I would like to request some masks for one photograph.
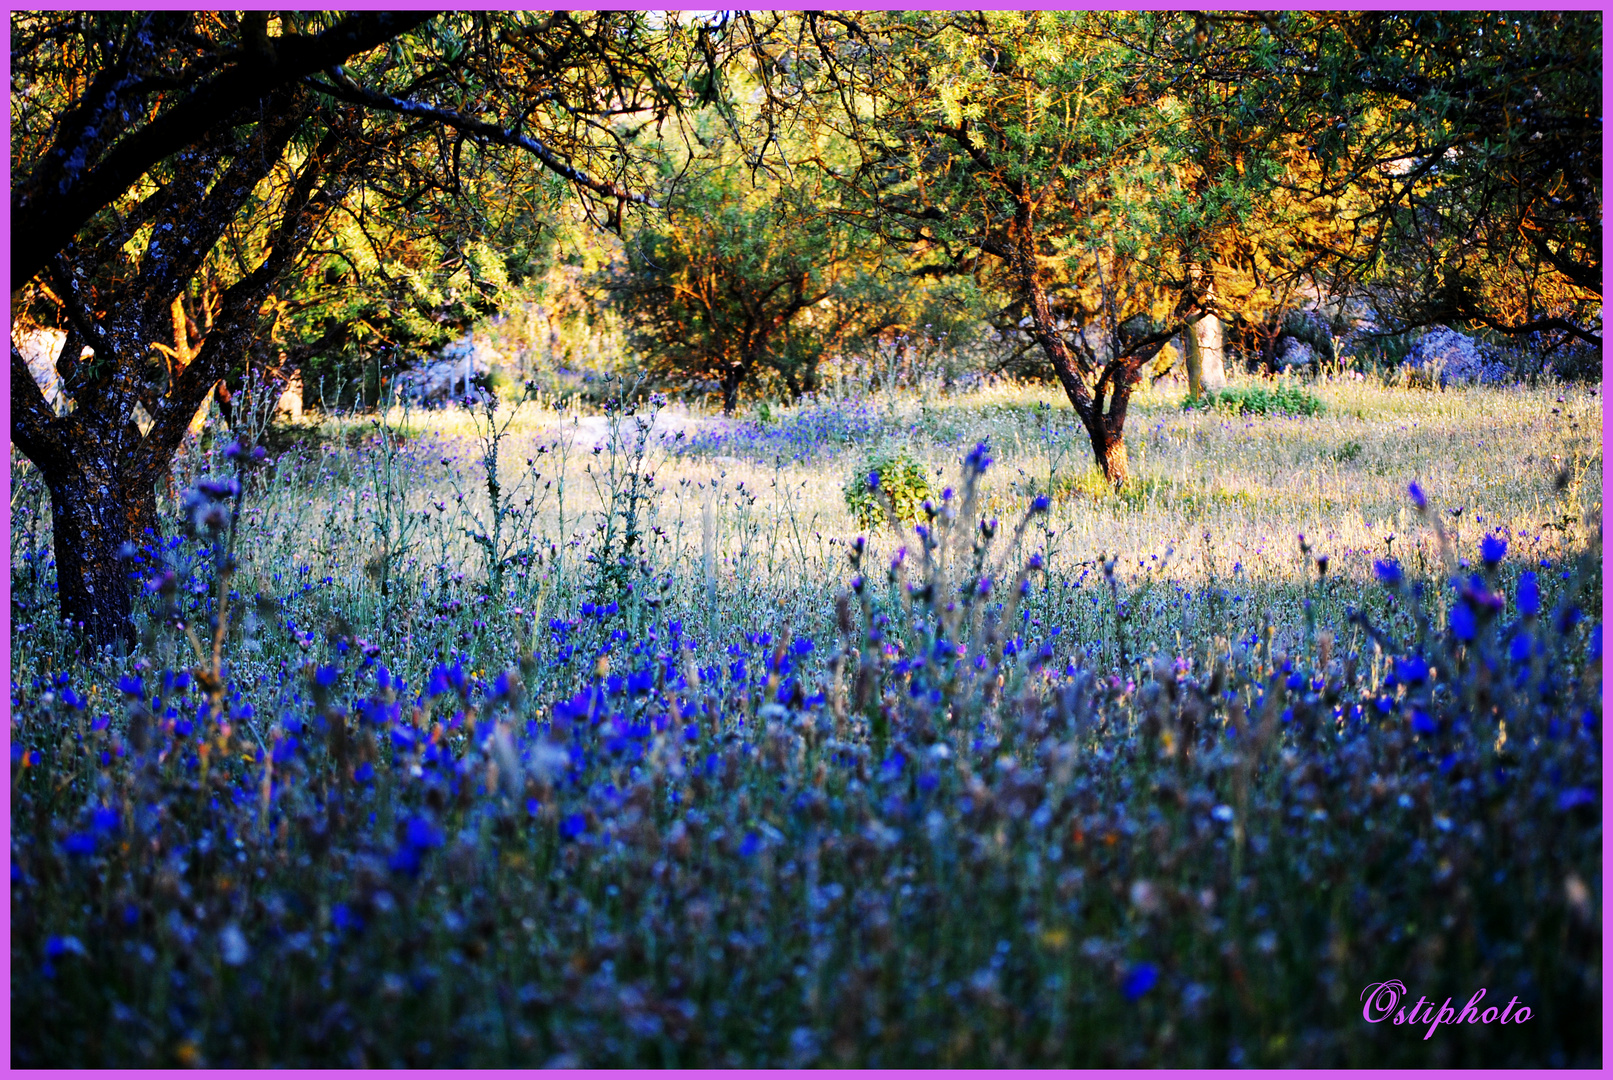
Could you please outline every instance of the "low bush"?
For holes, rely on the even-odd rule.
[[[1197,402],[1190,400],[1184,403],[1185,408],[1197,407],[1221,410],[1235,414],[1284,414],[1310,417],[1323,415],[1326,406],[1317,396],[1295,386],[1280,383],[1269,389],[1264,386],[1232,387],[1206,392]]]
[[[933,495],[924,466],[904,452],[878,454],[867,459],[842,489],[846,505],[861,529],[871,532],[887,522],[892,514],[900,524],[913,524],[919,520],[924,502]]]

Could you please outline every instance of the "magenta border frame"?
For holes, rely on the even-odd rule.
[[[1042,2],[1022,3],[991,2],[980,4],[947,3],[903,4],[878,1],[847,6],[866,10],[922,8],[931,9],[963,9],[980,8],[1006,10],[1073,8],[1175,9],[1184,5],[1166,0],[1145,0],[1124,4],[1101,4],[1085,2],[1055,4]],[[0,481],[0,514],[3,518],[8,557],[8,573],[0,584],[0,652],[3,656],[9,684],[11,668],[10,643],[11,639],[9,553],[11,517],[10,506],[10,463]],[[1270,7],[1367,9],[1378,8],[1404,9],[1410,7],[1430,9],[1480,6],[1463,3],[1451,5],[1395,2],[1391,0],[1367,0],[1357,4],[1274,5]],[[1608,480],[1605,464],[1605,451],[1613,426],[1605,405],[1605,391],[1609,364],[1604,350],[1603,369],[1602,443],[1604,450],[1604,464],[1602,484],[1603,506],[1602,528],[1606,535]],[[126,9],[128,5],[92,0],[88,3],[72,5],[45,3],[34,5],[6,5],[7,17],[14,11],[37,8]],[[901,1077],[975,1075],[970,1072],[955,1070],[928,1072],[912,1070],[858,1070],[853,1074]],[[4,789],[4,798],[0,802],[0,823],[9,844],[10,830],[10,771],[0,769],[0,784]],[[373,0],[360,0],[344,6],[353,9],[401,9],[435,7],[415,0],[404,0],[394,3],[378,3]],[[1603,31],[1603,52],[1606,57],[1609,34],[1605,13],[1607,4],[1576,0],[1568,3],[1549,5],[1562,10],[1599,10],[1604,12]],[[1607,1061],[1609,1021],[1613,1016],[1605,990],[1602,1021],[1604,1069]],[[1604,187],[1613,170],[1609,166],[1606,155],[1605,119],[1611,98],[1604,78],[1602,113],[1604,120]],[[4,1065],[9,1071],[10,1053],[10,1016],[9,1008],[5,1026],[0,1033],[0,1050],[4,1056]],[[536,7],[540,5],[471,3],[456,6],[469,10],[495,10],[507,8]],[[1605,872],[1610,842],[1604,827],[1603,862],[1603,924],[1605,928],[1608,908]],[[0,415],[10,436],[10,384],[0,394]],[[10,240],[10,199],[0,205],[0,236]],[[1491,1070],[1470,1071],[1436,1070],[1432,1074],[1472,1076],[1515,1075]],[[9,158],[10,101],[8,92],[0,109],[0,123],[6,132]],[[0,958],[0,969],[4,970],[9,999],[11,953],[8,947]],[[669,1074],[677,1076],[735,1075],[716,1071],[680,1070]],[[244,9],[279,9],[261,0],[251,0],[235,6]],[[1604,662],[1602,694],[1604,705],[1604,722],[1599,729],[1604,732],[1609,675]],[[160,0],[148,6],[159,8],[207,7],[211,5],[187,5]],[[1613,602],[1604,588],[1602,624],[1607,625]],[[10,33],[0,44],[0,52],[9,73]],[[10,685],[2,705],[8,736],[10,728]],[[788,9],[807,6],[764,3],[749,6],[755,9]],[[1318,1077],[1355,1075],[1346,1071],[1329,1070],[1307,1073]],[[10,916],[10,890],[8,886],[3,899],[9,938]],[[212,1070],[217,1075],[251,1075],[245,1070]],[[309,1070],[289,1070],[281,1075],[294,1076],[319,1075]],[[1135,1076],[1158,1074],[1124,1069],[1113,1074]],[[574,1076],[618,1075],[579,1069]],[[667,6],[666,10],[705,10],[675,3]],[[0,273],[4,277],[10,297],[9,259]],[[1604,769],[1603,806],[1607,806],[1608,780]],[[1167,1074],[1191,1075],[1195,1070],[1163,1070]],[[1603,973],[1606,980],[1606,937],[1604,933]],[[1603,237],[1606,249],[1609,231],[1604,218]],[[602,4],[583,4],[584,8],[613,6]]]

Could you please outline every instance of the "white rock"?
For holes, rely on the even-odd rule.
[[[461,338],[445,346],[436,358],[427,358],[417,367],[399,372],[396,384],[400,393],[422,401],[446,401],[471,397],[479,400],[482,394],[474,384],[475,380],[492,372],[496,363],[503,358],[489,343],[477,341],[473,334],[468,333]]]

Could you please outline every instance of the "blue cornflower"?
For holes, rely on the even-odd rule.
[[[408,820],[406,827],[406,840],[409,846],[418,850],[440,847],[443,842],[443,833],[425,817],[416,815]]]
[[[56,959],[67,954],[86,955],[86,949],[76,937],[70,935],[66,936],[51,935],[47,940],[46,947],[46,955],[48,959]]]
[[[1388,587],[1396,587],[1404,581],[1404,575],[1402,569],[1394,559],[1374,560],[1374,571],[1380,583]]]
[[[432,670],[427,680],[426,693],[427,698],[433,698],[445,695],[449,689],[447,671],[443,666],[437,665]]]
[[[1470,606],[1465,602],[1459,602],[1452,607],[1449,616],[1450,628],[1455,638],[1459,641],[1466,642],[1471,641],[1475,637],[1477,628],[1474,614]]]
[[[1134,965],[1123,980],[1122,989],[1124,996],[1131,1001],[1136,1001],[1158,984],[1159,970],[1155,964],[1146,961]]]
[[[222,479],[212,478],[204,478],[197,483],[197,489],[208,498],[215,500],[223,500],[234,496],[240,492],[239,483],[232,477]]]
[[[412,878],[419,874],[422,864],[418,850],[410,846],[406,845],[397,850],[389,861],[389,867],[393,872],[405,875]]]
[[[1519,612],[1526,617],[1534,617],[1538,615],[1540,608],[1540,594],[1537,576],[1532,570],[1521,575],[1518,583],[1516,601]]]
[[[1398,681],[1410,685],[1418,684],[1426,680],[1429,674],[1429,666],[1421,656],[1412,656],[1395,661],[1395,676]]]
[[[71,834],[64,840],[63,847],[67,854],[77,856],[88,856],[94,854],[96,847],[96,835],[91,832],[81,832]]]
[[[1426,497],[1420,486],[1417,482],[1413,481],[1408,486],[1408,494],[1411,500],[1418,510],[1422,511],[1426,510],[1427,502]]]
[[[967,470],[980,474],[985,472],[989,466],[993,463],[988,444],[983,441],[978,443],[975,447],[967,456],[964,463]]]
[[[1565,790],[1558,797],[1557,804],[1558,811],[1566,811],[1582,805],[1594,806],[1597,798],[1596,792],[1591,789],[1583,787],[1578,787]]]
[[[1481,559],[1487,565],[1492,567],[1500,563],[1506,552],[1507,548],[1506,541],[1492,534],[1486,534],[1481,541],[1480,546]]]

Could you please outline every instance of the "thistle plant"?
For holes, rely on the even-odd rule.
[[[556,444],[537,444],[514,485],[507,490],[501,477],[501,454],[517,412],[513,407],[500,416],[498,398],[486,394],[479,399],[467,399],[463,407],[473,420],[482,492],[486,503],[467,497],[456,472],[449,473],[463,520],[458,526],[477,549],[481,559],[488,596],[497,600],[506,599],[507,575],[517,568],[521,578],[543,564],[543,546],[534,526],[546,504],[551,485],[543,483],[542,460]]]
[[[603,443],[594,447],[592,458],[584,468],[601,508],[590,541],[588,562],[591,600],[596,607],[627,608],[635,626],[642,617],[652,574],[646,551],[648,522],[655,493],[655,471],[661,452],[654,435],[656,418],[665,403],[664,395],[652,394],[642,405],[632,400],[633,388],[617,378],[614,393],[604,404],[606,427]]]

